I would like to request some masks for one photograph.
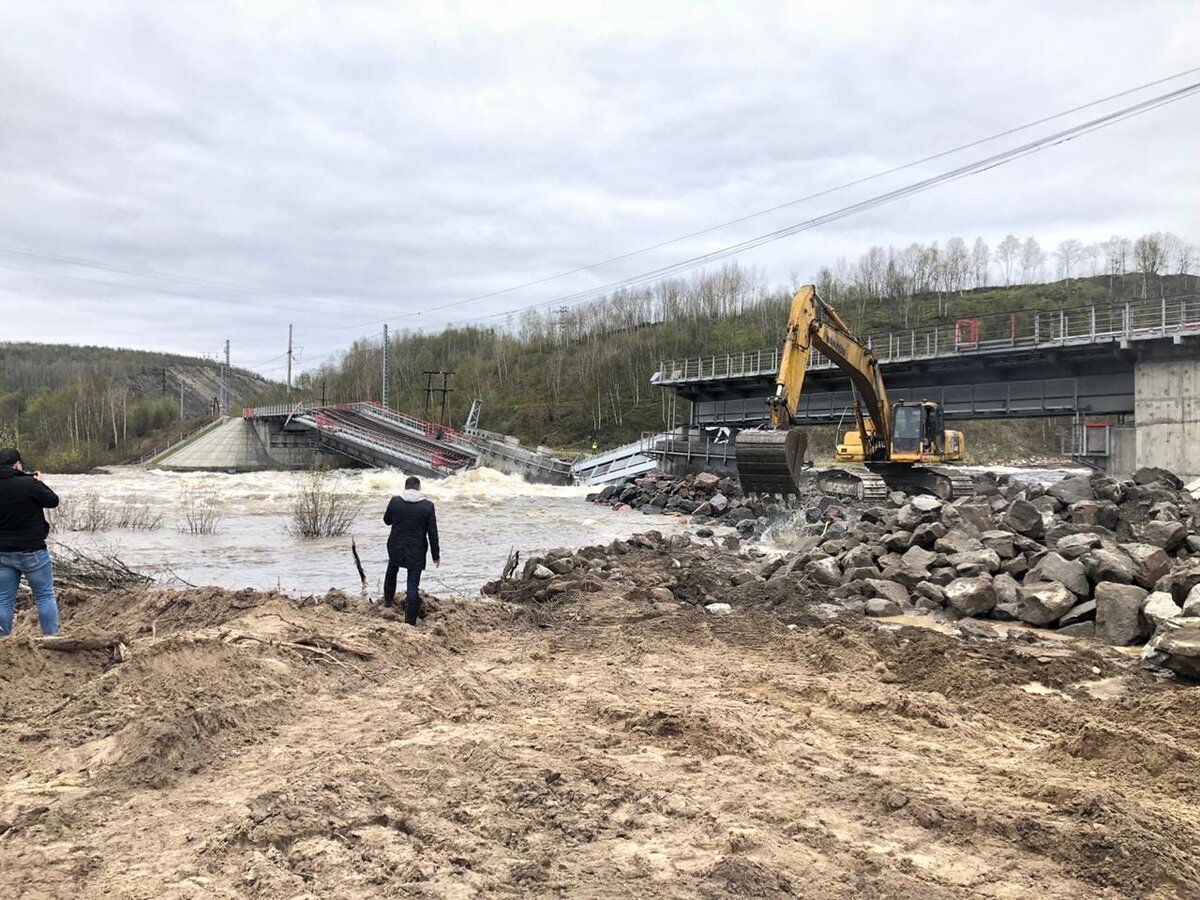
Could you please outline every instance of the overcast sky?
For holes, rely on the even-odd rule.
[[[431,328],[555,299],[797,222],[1010,145],[1016,138],[580,275],[437,312],[436,307],[558,273],[775,205],[1200,64],[1200,19],[1194,2],[918,3],[548,3],[156,2],[0,2],[0,339],[103,344],[211,355],[230,337],[235,362],[281,378],[288,322],[294,323],[302,368],[383,326]],[[1033,234],[1050,250],[1060,240],[1169,230],[1200,243],[1200,96],[1006,166],[759,249],[740,258],[780,284],[876,244]],[[1200,81],[1200,72],[1132,99]]]

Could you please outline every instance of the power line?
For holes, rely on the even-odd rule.
[[[590,289],[561,296],[492,314],[464,320],[460,324],[490,320],[537,307],[576,303],[601,296],[611,291],[638,285],[702,266],[798,233],[929,190],[935,187],[992,169],[1047,148],[1061,144],[1191,96],[1200,91],[1200,82],[1113,112],[1002,152],[825,214],[716,250]]]
[[[498,290],[391,318],[409,318],[501,296],[645,254],[875,180],[996,140],[1200,71],[1199,66],[1157,79],[979,139],[845,183],[648,246],[625,252],[602,260]],[[0,268],[46,277],[63,278],[96,285],[228,303],[235,302],[271,309],[294,309],[296,300],[371,308],[378,305],[372,301],[292,294],[267,288],[146,270],[88,258],[37,250],[13,245],[0,244],[0,252],[69,265],[232,292],[271,297],[292,301],[287,306],[216,297],[209,297],[118,281],[109,281],[0,263]],[[381,319],[325,329],[329,331],[347,330],[382,323]]]

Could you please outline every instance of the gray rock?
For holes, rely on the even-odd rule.
[[[1185,610],[1175,603],[1170,593],[1157,591],[1149,594],[1142,605],[1142,614],[1155,630],[1168,620],[1185,615]],[[1196,604],[1193,610],[1200,610],[1200,604]]]
[[[874,566],[878,555],[868,544],[861,544],[847,550],[840,562],[844,569],[867,566]]]
[[[1040,584],[1029,584],[1021,588],[1018,614],[1019,620],[1035,625],[1047,625],[1055,621],[1072,608],[1077,603],[1077,596],[1064,585],[1057,583],[1042,583]]]
[[[920,495],[912,498],[909,504],[919,511],[926,514],[939,514],[944,504],[939,498],[929,495]]]
[[[957,528],[951,530],[946,534],[935,541],[934,548],[937,552],[948,554],[964,553],[984,549],[982,542],[977,538]]]
[[[969,532],[978,534],[995,528],[994,520],[990,504],[979,502],[976,498],[968,497],[955,502],[952,506],[944,508],[942,520],[948,527],[964,529]]]
[[[1155,637],[1151,644],[1155,653],[1162,654],[1162,664],[1179,674],[1194,679],[1200,678],[1200,618],[1188,618],[1172,619]]]
[[[1081,475],[1063,479],[1047,488],[1048,494],[1068,506],[1074,503],[1093,500],[1094,492],[1088,475]]]
[[[1005,561],[1002,565],[1002,571],[1015,579],[1023,578],[1029,569],[1029,563],[1025,556],[1022,554]]]
[[[997,598],[997,605],[1004,604],[1018,604],[1020,595],[1019,590],[1020,586],[1014,578],[1006,573],[999,573],[993,577],[993,585]]]
[[[960,635],[970,638],[998,639],[1000,635],[995,627],[985,622],[975,618],[968,617],[959,620],[956,624],[956,629]]]
[[[730,614],[732,611],[732,606],[727,603],[718,603],[720,602],[707,604],[704,608],[709,613],[717,616]]]
[[[835,586],[841,584],[843,573],[836,560],[828,557],[811,562],[803,571],[818,584],[826,586]]]
[[[902,612],[901,608],[893,601],[882,597],[878,597],[867,600],[864,608],[865,614],[872,617],[887,617],[900,615]]]
[[[1019,621],[1020,604],[1016,602],[998,602],[991,612],[991,616],[995,619],[1001,621]]]
[[[1077,559],[1093,549],[1102,547],[1102,538],[1097,534],[1089,532],[1070,534],[1059,538],[1055,545],[1055,551],[1067,559]]]
[[[1087,501],[1075,504],[1071,507],[1070,518],[1074,524],[1092,527],[1102,527],[1111,531],[1118,527],[1120,520],[1120,511],[1116,504],[1109,501],[1101,501]]]
[[[730,502],[726,496],[721,493],[716,493],[708,502],[714,515],[721,516],[728,510]]]
[[[909,605],[910,601],[909,591],[901,584],[892,581],[880,579],[869,579],[864,582],[870,595],[889,600],[901,607]]]
[[[1141,612],[1142,606],[1148,595],[1146,590],[1137,586],[1103,582],[1096,586],[1095,596],[1096,608],[1096,639],[1115,646],[1123,646],[1142,641],[1149,633],[1149,627]]]
[[[552,570],[544,565],[538,564],[533,569],[532,574],[534,578],[545,580],[553,577],[554,573]]]
[[[917,569],[927,569],[934,561],[937,557],[937,554],[924,549],[918,546],[912,546],[901,557],[903,563]]]
[[[1058,628],[1056,632],[1057,634],[1079,638],[1094,638],[1095,635],[1096,625],[1094,621],[1080,621]]]
[[[1085,566],[1078,561],[1065,559],[1057,553],[1049,551],[1027,574],[1024,580],[1026,585],[1053,582],[1061,584],[1078,596],[1085,597],[1090,594],[1090,587]]]
[[[959,574],[965,577],[971,577],[986,574],[993,574],[1000,569],[1000,559],[995,551],[988,549],[956,553],[950,556],[950,562]]]
[[[1148,589],[1154,588],[1158,580],[1170,573],[1170,559],[1162,548],[1144,543],[1126,543],[1119,545],[1134,563],[1134,583]],[[1177,602],[1185,597],[1191,586],[1190,584],[1179,593],[1172,589],[1172,593],[1176,595]],[[1200,569],[1196,573],[1196,583],[1200,583]]]
[[[1182,607],[1181,614],[1187,617],[1200,617],[1200,585],[1195,585],[1186,596],[1181,606]]]
[[[546,564],[553,574],[560,575],[564,575],[569,573],[575,569],[575,560],[569,557],[552,560]]]
[[[1105,549],[1101,548],[1087,552],[1080,560],[1085,566],[1090,580],[1094,583],[1105,581],[1121,583],[1133,583],[1139,571],[1133,560],[1123,551]]]
[[[1173,553],[1183,544],[1187,536],[1187,528],[1179,521],[1150,521],[1141,526],[1138,535],[1143,543],[1159,547],[1168,553]]]
[[[990,577],[981,576],[977,577],[957,578],[946,585],[945,592],[947,603],[963,616],[981,615],[993,609],[996,603],[996,594]]]
[[[911,544],[925,548],[933,547],[936,540],[947,533],[947,527],[941,522],[920,524],[912,531]]]
[[[1030,501],[1033,505],[1043,512],[1043,519],[1046,514],[1053,515],[1064,508],[1064,504],[1056,498],[1050,495],[1044,495]]]
[[[928,597],[921,596],[916,598],[914,602],[914,609],[926,613],[935,612],[939,611],[944,607],[945,603],[939,603],[935,600]]]
[[[1045,527],[1041,511],[1031,503],[1026,500],[1014,500],[1005,512],[1002,520],[1004,527],[1019,534],[1035,539],[1039,539],[1044,535]]]
[[[902,530],[885,535],[882,539],[882,544],[887,551],[899,552],[906,550],[910,545],[912,541],[912,532]]]
[[[916,505],[916,501],[923,499],[918,497],[905,505],[899,510],[896,521],[899,528],[911,530],[922,524],[934,521],[936,517],[935,513],[921,509]]]
[[[1183,486],[1182,480],[1168,470],[1156,467],[1142,467],[1135,471],[1132,479],[1135,485],[1146,485],[1161,483],[1174,490],[1180,490]]]
[[[1016,551],[1013,536],[1010,532],[999,530],[991,530],[981,533],[980,540],[984,547],[996,553],[1000,559],[1005,560],[1010,559],[1016,555]]]
[[[750,508],[743,506],[732,508],[725,516],[725,520],[738,523],[755,519],[756,517],[754,513]]]
[[[713,537],[714,533],[713,529],[706,527],[702,527],[697,529],[695,533],[698,538],[709,538]]]
[[[946,604],[946,596],[944,588],[938,585],[928,582],[922,582],[915,586],[911,592],[917,603],[923,598],[933,604],[933,608],[943,608]]]
[[[843,582],[848,583],[874,578],[880,578],[882,575],[881,571],[874,565],[868,566],[860,566],[844,569]]]
[[[757,579],[757,575],[749,570],[744,570],[731,576],[730,581],[733,586],[738,586],[752,582]]]
[[[673,602],[675,599],[673,592],[669,589],[665,587],[654,587],[649,592],[652,599],[659,602]]]
[[[1065,626],[1077,623],[1083,621],[1094,620],[1096,612],[1096,601],[1090,600],[1076,605],[1066,612],[1060,619],[1060,625]]]
[[[894,581],[908,588],[912,588],[922,582],[932,578],[932,574],[928,569],[912,566],[902,560],[900,562],[888,566],[883,570],[882,577],[887,580]]]

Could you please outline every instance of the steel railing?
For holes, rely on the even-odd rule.
[[[1139,300],[1118,304],[1081,306],[1068,309],[989,314],[925,328],[870,334],[860,341],[883,363],[1000,352],[1007,350],[1134,341],[1200,333],[1200,295],[1190,294],[1167,298]],[[656,384],[757,377],[778,372],[781,352],[779,347],[663,361],[651,381]],[[809,370],[833,368],[835,364],[815,350],[809,359]]]

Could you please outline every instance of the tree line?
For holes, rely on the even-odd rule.
[[[530,308],[494,327],[451,327],[432,334],[404,330],[392,336],[389,349],[390,405],[411,413],[437,419],[441,400],[427,393],[429,370],[453,370],[448,406],[451,424],[461,424],[473,398],[483,401],[483,427],[519,436],[525,442],[585,448],[595,439],[608,447],[687,419],[686,409],[672,409],[665,393],[649,386],[651,377],[665,360],[774,346],[781,342],[791,296],[800,279],[788,286],[770,285],[761,271],[732,263],[685,278],[669,278],[648,286],[617,291],[597,300],[559,309]],[[1118,237],[1091,245],[1069,238],[1048,254],[1035,239],[1006,236],[993,250],[981,237],[969,245],[961,238],[904,248],[872,247],[853,263],[843,260],[822,269],[811,279],[859,333],[914,327],[960,316],[1032,308],[1052,308],[1196,290],[1196,248],[1172,235],[1156,233],[1130,240]],[[347,401],[381,398],[382,347],[379,338],[360,339],[340,358],[299,377],[300,395]],[[1059,280],[1041,282],[1052,262]]]

